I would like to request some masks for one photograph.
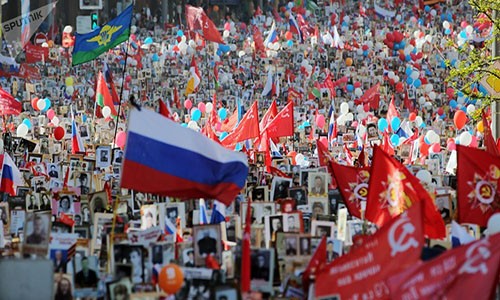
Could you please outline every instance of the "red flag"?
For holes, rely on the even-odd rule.
[[[101,71],[100,73],[99,71],[98,78],[96,94],[96,99],[99,103],[102,99],[103,107],[108,106],[111,110],[111,114],[114,116],[118,115],[113,102],[113,99],[108,88],[106,84],[106,81]]]
[[[361,205],[361,201],[366,201],[368,195],[370,174],[369,172],[370,168],[368,167],[359,168],[350,166],[346,166],[338,164],[331,160],[330,165],[338,185],[339,190],[350,214],[362,220]]]
[[[337,183],[334,176],[332,167],[331,166],[331,162],[335,161],[334,157],[332,155],[328,150],[326,146],[318,140],[317,141],[317,150],[318,158],[320,166],[325,166],[330,174],[332,183],[332,188],[337,188]]]
[[[186,18],[188,25],[189,29],[194,31],[197,30],[202,30],[203,36],[206,40],[212,41],[221,44],[225,44],[222,38],[215,25],[205,13],[202,8],[198,7],[194,7],[186,4],[185,8],[186,14]]]
[[[270,166],[270,172],[273,176],[278,177],[290,178],[292,177],[288,175],[282,171],[272,166]]]
[[[386,118],[390,125],[392,119],[395,117],[399,117],[399,113],[398,113],[394,103],[394,95],[393,95],[389,104],[387,115],[387,118]]]
[[[390,277],[386,281],[390,294],[390,299],[494,299],[500,268],[500,234],[496,234],[475,242],[447,251],[429,262],[415,266]]]
[[[485,227],[489,218],[496,212],[500,212],[500,197],[499,193],[500,167],[500,156],[493,155],[485,151],[473,148],[457,145],[457,185],[458,223],[472,223],[480,226]]]
[[[396,155],[395,154],[394,148],[393,148],[389,139],[388,132],[386,131],[384,131],[382,135],[383,135],[383,141],[381,147],[383,151],[392,156]]]
[[[181,108],[181,104],[180,101],[178,91],[176,86],[174,86],[173,92],[173,96],[174,104],[176,105],[177,109],[180,109]]]
[[[491,154],[496,156],[500,155],[499,151],[497,147],[491,131],[490,123],[486,117],[486,114],[484,110],[482,112],[482,117],[484,132],[484,144],[486,148],[486,151]]]
[[[375,110],[379,108],[380,92],[379,94],[380,83],[377,83],[377,84],[366,91],[359,99],[355,100],[356,105],[369,103],[371,108]]]
[[[18,101],[10,94],[6,91],[0,87],[0,115],[4,116],[9,115],[16,115],[16,116],[20,114],[22,110],[22,103]]]
[[[411,174],[407,168],[380,148],[376,146],[373,151],[373,160],[370,175],[369,188],[365,218],[379,226],[383,225],[412,206],[419,202],[423,202],[424,210],[424,220],[425,234],[430,238],[445,238],[446,232],[444,222],[435,205],[433,200],[430,195],[422,186],[417,178]]]
[[[388,291],[385,286],[384,281],[388,276],[419,261],[422,248],[424,244],[424,240],[421,203],[416,203],[413,207],[388,223],[374,234],[363,239],[364,243],[353,249],[347,254],[338,258],[328,265],[316,277],[316,298],[336,297],[336,299],[389,299]]]
[[[294,133],[294,117],[293,102],[289,102],[276,116],[266,127],[265,129],[267,132],[268,138],[282,137],[287,136],[292,136]]]
[[[264,128],[275,118],[278,112],[277,109],[276,101],[274,99],[270,106],[262,118],[259,124],[260,131],[261,133],[261,137],[257,138],[254,142],[256,149],[260,149],[262,151],[261,147],[261,143],[264,138],[263,137],[265,134]]]
[[[365,154],[364,145],[363,145],[357,160],[358,162],[358,166],[361,167],[365,167],[366,165],[366,159]]]
[[[159,113],[169,119],[173,120],[173,119],[172,115],[170,111],[163,101],[160,99],[158,99],[159,103]]]
[[[246,219],[243,239],[242,244],[242,248],[241,271],[241,292],[246,293],[250,291],[251,271],[251,222],[252,224],[251,217],[252,213],[251,212],[251,202],[249,201],[247,205]]]
[[[266,52],[262,35],[258,27],[257,26],[253,26],[253,38],[255,45],[255,50],[259,55],[264,54],[264,56]]]
[[[325,266],[327,259],[327,240],[326,236],[323,236],[312,257],[307,266],[305,270],[302,274],[302,282],[304,288],[307,292],[309,284],[311,275],[315,275],[322,270]]]
[[[245,113],[238,126],[225,138],[221,142],[222,145],[228,148],[234,147],[236,143],[249,139],[251,139],[259,136],[260,134],[258,116],[258,106],[257,101],[255,101],[249,111]]]

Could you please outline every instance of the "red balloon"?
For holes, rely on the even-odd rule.
[[[409,120],[411,121],[415,121],[417,115],[413,112],[412,111],[409,115]]]
[[[362,50],[365,51],[369,49],[368,44],[367,46],[366,44],[362,46]]]
[[[430,145],[429,145],[423,141],[421,141],[420,144],[420,152],[422,156],[426,156],[430,153],[429,152]]]
[[[359,82],[355,82],[354,84],[354,88],[360,88],[361,87],[361,83]]]
[[[289,31],[288,30],[285,34],[286,41],[287,40],[291,40],[293,38],[293,34]]]
[[[440,116],[444,114],[444,112],[443,108],[440,107],[440,109],[439,107],[437,111],[438,115],[440,115]]]
[[[461,110],[457,110],[455,113],[454,118],[454,124],[458,130],[461,130],[465,125],[467,121],[467,118],[466,113]]]
[[[446,93],[449,98],[453,98],[455,93],[454,89],[450,87],[449,86],[446,90]]]
[[[392,42],[388,42],[387,44],[388,48],[393,49],[394,45],[394,43]]]
[[[399,58],[403,63],[406,59],[406,57],[404,53],[400,53],[399,56]]]
[[[54,138],[59,141],[63,139],[65,135],[65,129],[63,127],[59,126],[54,129]]]
[[[398,93],[402,93],[404,90],[404,86],[402,82],[398,82],[396,85],[396,90]]]
[[[439,153],[441,150],[440,144],[439,143],[435,143],[431,145],[430,150],[434,153]]]
[[[370,106],[367,102],[363,107],[365,112],[369,112],[370,110]]]
[[[386,40],[387,38],[388,42],[394,42],[394,37],[392,33],[388,32],[386,35]]]
[[[34,109],[38,111],[39,110],[37,104],[37,103],[39,99],[40,98],[36,97],[31,100],[31,104]]]

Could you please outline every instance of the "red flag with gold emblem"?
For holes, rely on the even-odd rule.
[[[333,171],[331,164],[331,162],[335,161],[334,157],[333,156],[328,150],[326,146],[318,140],[317,141],[317,150],[318,158],[320,166],[325,166],[330,174],[332,179],[331,181],[332,187],[334,190],[338,186],[334,176]]]
[[[259,127],[258,112],[258,106],[257,101],[255,101],[248,112],[246,112],[238,126],[225,138],[221,142],[222,145],[228,148],[234,147],[238,142],[257,137],[260,135]]]
[[[446,237],[446,231],[444,222],[433,200],[429,194],[420,183],[419,179],[412,175],[406,167],[389,155],[379,147],[375,146],[373,153],[373,161],[370,174],[369,187],[370,187],[367,198],[367,205],[365,215],[366,219],[380,226],[382,226],[409,208],[417,202],[421,201],[424,205],[424,222],[425,234],[430,238],[438,239]]]
[[[487,225],[488,219],[496,212],[500,212],[500,197],[499,193],[500,167],[500,156],[495,156],[485,151],[473,148],[457,145],[457,181],[458,223],[472,223],[483,227]]]
[[[330,164],[341,195],[348,210],[351,215],[356,217],[362,220],[361,206],[361,202],[367,199],[370,175],[369,171],[370,167],[364,167],[360,168],[349,166],[340,165],[332,161]]]

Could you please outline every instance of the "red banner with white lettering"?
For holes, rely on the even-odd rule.
[[[413,265],[419,261],[422,248],[424,244],[423,215],[423,206],[421,202],[417,202],[409,209],[377,231],[374,235],[364,238],[362,245],[352,250],[347,254],[335,260],[324,268],[316,277],[316,289],[315,294],[318,299],[356,299],[389,299],[389,291],[385,283],[386,278],[406,267]]]
[[[418,265],[388,278],[386,283],[390,291],[390,299],[493,299],[500,270],[500,233],[481,240],[447,251],[429,262]]]
[[[44,60],[47,61],[49,56],[49,48],[34,45],[30,43],[29,43],[25,46],[25,50],[26,62],[31,64],[32,63],[36,63],[44,61]]]

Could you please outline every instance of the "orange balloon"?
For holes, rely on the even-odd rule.
[[[290,40],[294,37],[293,36],[292,32],[288,31],[285,33],[285,36],[286,40]]]
[[[219,8],[216,4],[213,8],[213,9],[215,12],[219,11]]]
[[[479,121],[476,127],[479,132],[482,133],[484,132],[484,125],[482,120],[480,121]]]
[[[454,124],[457,128],[458,130],[462,129],[465,125],[467,121],[467,118],[466,113],[461,110],[457,110],[455,113],[454,118]]]
[[[346,61],[346,65],[348,66],[352,66],[353,62],[352,58],[347,58]]]
[[[174,294],[179,291],[182,286],[184,279],[183,273],[181,269],[178,265],[174,264],[168,264],[161,269],[158,282],[161,289],[168,294]]]

